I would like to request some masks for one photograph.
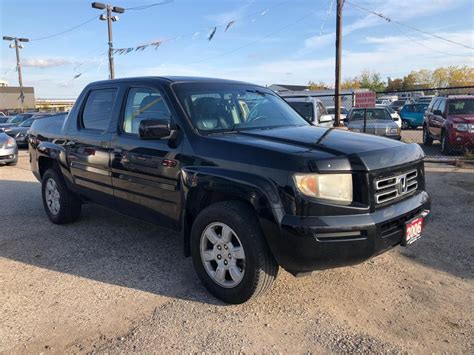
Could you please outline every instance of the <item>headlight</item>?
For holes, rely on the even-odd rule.
[[[352,174],[295,174],[294,179],[296,186],[300,193],[307,196],[338,201],[351,202],[353,198]]]
[[[398,127],[396,128],[387,127],[386,130],[386,134],[389,135],[398,135],[399,133],[399,129]]]
[[[454,128],[458,131],[468,131],[468,124],[464,123],[460,124],[454,124]]]
[[[11,137],[9,137],[7,141],[6,148],[12,148],[16,146],[16,142],[15,139],[14,139]]]

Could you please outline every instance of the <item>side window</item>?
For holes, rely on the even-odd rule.
[[[435,105],[437,105],[438,101],[438,99],[437,98],[433,98],[428,107],[427,111],[428,111],[432,112],[434,109]]]
[[[92,90],[89,94],[82,113],[82,118],[81,120],[82,128],[102,131],[107,129],[112,116],[113,107],[117,92],[117,89],[99,89],[97,90]]]
[[[442,99],[440,100],[440,104],[438,108],[436,108],[442,112],[440,113],[443,113],[444,114],[446,106],[446,100]]]
[[[170,120],[171,116],[168,108],[161,93],[155,89],[151,88],[131,88],[128,93],[127,100],[122,125],[122,131],[131,134],[138,134],[140,122],[143,120],[154,119],[161,119]]]
[[[327,113],[327,112],[324,106],[320,103],[318,103],[318,107],[319,115],[317,116],[321,117],[321,115],[326,115]]]

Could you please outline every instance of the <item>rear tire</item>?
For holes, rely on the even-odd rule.
[[[64,224],[76,221],[80,217],[82,203],[78,196],[68,189],[62,175],[53,169],[48,169],[43,176],[42,181],[42,198],[45,211],[49,219],[56,224]]]
[[[402,123],[401,128],[405,130],[410,129],[408,128],[412,128],[411,127],[408,121],[404,120],[402,120]]]
[[[430,136],[428,129],[425,124],[424,126],[423,124],[423,145],[427,146],[431,146],[433,142],[433,140]]]
[[[197,217],[192,227],[191,234],[191,253],[196,271],[201,281],[210,293],[224,302],[234,304],[240,304],[263,293],[270,288],[278,273],[278,265],[265,242],[255,211],[245,204],[237,201],[228,201],[213,204],[204,209]]]
[[[440,138],[441,144],[441,151],[444,155],[448,155],[452,154],[453,150],[450,144],[449,143],[447,135],[445,130],[443,130],[441,134],[441,140]]]

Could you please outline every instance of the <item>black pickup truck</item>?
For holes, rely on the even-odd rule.
[[[32,171],[42,184],[42,195],[46,214],[54,224],[73,222],[79,217],[82,203],[92,202],[178,231],[182,237],[185,255],[192,257],[197,274],[210,292],[225,302],[242,303],[269,288],[280,266],[295,275],[302,275],[313,271],[356,264],[398,245],[408,245],[419,238],[430,207],[430,199],[425,190],[423,152],[417,144],[407,144],[384,138],[336,129],[311,126],[275,93],[263,87],[240,82],[214,79],[179,77],[145,77],[96,82],[86,86],[66,119],[45,118],[34,123],[30,131],[29,146]]]

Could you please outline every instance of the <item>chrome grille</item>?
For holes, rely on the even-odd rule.
[[[381,178],[375,180],[375,201],[377,205],[389,202],[398,198],[402,196],[407,195],[417,190],[418,186],[418,174],[417,170],[410,170],[408,172],[393,176]]]

